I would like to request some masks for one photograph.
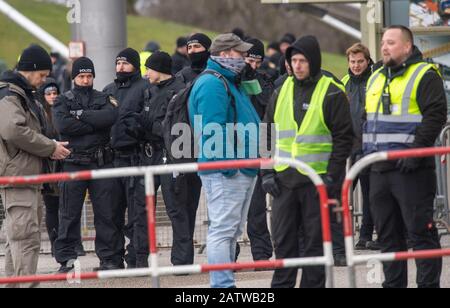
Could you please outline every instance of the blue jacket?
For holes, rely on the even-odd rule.
[[[249,98],[244,92],[236,83],[236,74],[226,69],[214,61],[209,59],[207,69],[216,71],[224,76],[235,99],[237,114],[237,119],[236,124],[238,124],[237,142],[233,142],[234,135],[232,130],[227,128],[227,124],[232,127],[235,122],[235,113],[223,82],[215,76],[211,75],[203,75],[196,81],[191,92],[189,100],[189,111],[190,121],[194,129],[195,138],[199,145],[199,163],[206,162],[242,159],[253,159],[258,158],[259,150],[259,127],[260,119]],[[241,172],[246,175],[254,177],[258,174],[258,170],[254,169],[242,169]],[[236,170],[223,170],[222,173],[226,176],[230,177],[235,175],[238,171]],[[202,172],[199,174],[209,174],[215,172]],[[244,130],[243,126],[250,129]]]

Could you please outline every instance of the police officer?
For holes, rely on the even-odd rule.
[[[147,76],[153,86],[151,90],[151,99],[145,103],[145,107],[140,115],[142,126],[144,130],[144,142],[141,153],[141,166],[160,165],[167,163],[167,154],[164,144],[162,125],[169,101],[185,86],[180,80],[172,76],[172,59],[166,52],[155,52],[147,61],[146,65],[148,69]],[[194,256],[193,235],[195,224],[195,218],[198,202],[191,202],[190,188],[187,184],[186,178],[182,175],[175,174],[155,176],[155,192],[161,186],[167,213],[172,222],[173,236],[172,255],[171,260],[174,265],[192,264]],[[134,232],[134,242],[136,246],[137,262],[137,267],[148,267],[148,258],[149,254],[147,216],[146,205],[143,201],[145,194],[144,178],[137,183],[136,192],[136,220]]]
[[[95,74],[94,65],[90,59],[82,57],[76,60],[73,65],[72,78],[74,82],[74,90],[67,92],[59,97],[53,109],[53,114],[55,126],[62,139],[68,141],[72,153],[63,163],[63,172],[74,172],[84,170],[90,170],[112,168],[112,152],[109,146],[111,128],[117,117],[117,102],[106,94],[94,90],[93,85]],[[95,227],[96,232],[95,249],[100,261],[100,270],[107,270],[124,268],[121,254],[124,244],[114,216],[118,211],[118,206],[114,199],[114,180],[111,179],[61,183],[60,221],[58,237],[55,243],[55,258],[61,265],[60,272],[63,273],[73,270],[73,260],[77,259],[76,247],[79,237],[79,227],[83,205],[88,189],[93,204]]]
[[[202,33],[196,33],[189,37],[187,44],[188,55],[190,62],[190,66],[184,68],[175,76],[180,79],[186,84],[187,84],[195,80],[206,68],[208,60],[210,56],[209,50],[212,43],[210,38],[206,35]]]
[[[447,120],[447,109],[445,93],[441,76],[435,66],[424,61],[421,53],[415,45],[412,32],[404,26],[392,26],[387,29],[383,36],[382,43],[383,66],[374,72],[368,81],[366,101],[367,122],[364,129],[363,144],[365,154],[382,151],[429,147],[433,147],[436,140]],[[370,181],[370,204],[382,251],[383,253],[404,251],[408,251],[407,236],[415,251],[440,249],[438,232],[433,219],[433,205],[436,192],[436,179],[434,158],[410,158],[392,162],[378,163],[372,166]],[[420,288],[430,288],[439,287],[442,268],[442,259],[417,260],[417,283]],[[384,270],[386,279],[383,286],[387,288],[406,288],[408,284],[408,266],[406,262],[385,263]]]
[[[247,232],[249,236],[253,258],[255,261],[264,260],[268,260],[272,257],[273,251],[272,243],[267,224],[267,213],[266,194],[262,188],[261,181],[261,177],[259,177],[255,187],[248,215]],[[251,38],[246,41],[254,46],[249,51],[246,58],[247,66],[243,76],[244,82],[253,80],[257,81],[258,91],[250,96],[251,101],[260,118],[263,119],[265,114],[267,105],[272,97],[274,91],[274,87],[269,76],[260,70],[265,57],[265,50],[264,45],[260,40]]]
[[[333,78],[323,74],[321,70],[321,54],[319,44],[315,37],[307,36],[300,39],[287,49],[286,56],[292,68],[294,76],[288,78],[281,89],[276,90],[272,100],[268,107],[264,122],[277,124],[277,134],[276,149],[279,156],[301,160],[310,165],[318,174],[322,175],[327,185],[330,198],[338,198],[340,189],[340,180],[345,173],[346,161],[351,151],[353,140],[353,134],[349,106],[344,87]],[[299,247],[300,237],[303,237],[306,257],[323,256],[320,207],[316,189],[304,172],[284,166],[276,166],[275,171],[263,170],[262,187],[274,197],[272,222],[273,240],[277,259],[292,258],[299,257]],[[316,288],[325,287],[325,271],[323,267],[309,267],[303,269],[301,288]],[[283,269],[275,271],[271,287],[294,287],[296,283],[297,269]]]
[[[150,83],[141,77],[140,66],[140,58],[138,52],[131,48],[127,48],[119,53],[116,58],[116,80],[104,89],[105,93],[112,96],[121,103],[118,109],[118,118],[111,131],[112,136],[111,145],[115,152],[114,163],[114,168],[130,167],[139,165],[139,149],[142,142],[140,134],[140,125],[136,115],[144,108],[144,101],[150,97]],[[123,226],[125,223],[125,212],[128,208],[128,224],[125,228],[124,233],[130,240],[125,258],[128,267],[133,269],[136,265],[136,257],[133,245],[134,204],[135,192],[135,178],[123,178],[117,180],[117,188],[115,192],[116,197],[119,203],[122,207],[119,224]]]
[[[175,75],[179,72],[184,68],[190,66],[190,62],[188,56],[187,48],[187,44],[188,42],[186,37],[179,37],[176,42],[177,47],[175,52],[172,56],[172,75]]]

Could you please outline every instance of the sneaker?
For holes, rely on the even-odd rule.
[[[117,264],[110,262],[102,262],[99,267],[95,268],[94,267],[94,272],[103,271],[120,270],[124,269],[125,267],[123,263],[119,264]]]
[[[368,242],[367,243],[367,248],[368,250],[377,251],[381,250],[381,246],[379,242],[377,241],[370,241]]]
[[[356,245],[355,244],[355,249],[358,250],[368,250],[367,245],[369,241],[361,239],[360,239]]]
[[[63,263],[65,264],[61,264],[61,266],[57,273],[60,274],[66,274],[72,272],[74,270],[74,266],[73,265],[71,266],[67,266],[67,263]]]

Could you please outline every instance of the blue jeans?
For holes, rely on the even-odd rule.
[[[209,221],[207,244],[207,248],[208,264],[215,264],[232,263],[235,261],[236,245],[238,238],[243,234],[254,188],[256,182],[256,178],[249,177],[239,173],[229,179],[219,172],[214,174],[202,175],[201,178],[206,195]],[[210,272],[210,282],[212,288],[231,288],[235,287],[234,273],[230,271]]]

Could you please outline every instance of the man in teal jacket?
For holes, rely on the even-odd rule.
[[[195,137],[199,145],[199,162],[207,162],[228,160],[258,158],[259,117],[252,104],[239,82],[241,73],[246,64],[244,58],[247,52],[253,45],[244,42],[234,34],[225,34],[217,37],[211,48],[211,58],[208,62],[207,70],[216,71],[216,75],[206,74],[200,77],[195,83],[189,99],[190,120],[194,130]],[[207,196],[209,223],[207,244],[208,260],[209,264],[217,264],[234,262],[237,239],[242,235],[245,224],[258,170],[252,169],[242,169],[238,170],[222,170],[199,173]],[[230,288],[235,287],[233,271],[211,272],[211,287],[218,288]]]

